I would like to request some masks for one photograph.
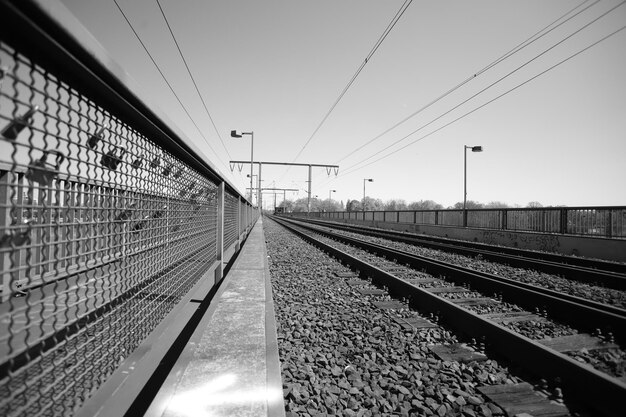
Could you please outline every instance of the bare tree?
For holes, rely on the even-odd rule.
[[[410,203],[408,206],[408,209],[415,210],[436,210],[443,209],[442,205],[432,200],[421,200],[419,201]]]
[[[488,208],[509,208],[510,206],[506,203],[499,201],[493,201],[488,203],[483,207]]]
[[[477,209],[484,208],[483,204],[479,202],[471,200],[467,200],[466,204],[466,208],[469,209]],[[463,202],[457,202],[451,207],[449,208],[456,209],[463,209]]]
[[[401,199],[391,199],[384,203],[383,209],[386,210],[392,211],[393,210],[406,210],[407,208],[407,204],[405,200]]]

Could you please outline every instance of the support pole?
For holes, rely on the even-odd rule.
[[[310,200],[311,202],[311,192],[312,172],[312,165],[308,165],[308,193],[307,210],[307,214],[311,213],[310,212],[311,205]]]
[[[261,214],[262,214],[262,208],[263,210],[262,201],[261,185],[262,169],[262,163],[259,162],[259,170],[257,179],[258,183],[257,191],[258,195],[257,200],[259,209]]]
[[[250,201],[252,204],[253,186],[253,173],[254,161],[253,157],[254,141],[254,133],[252,130],[251,135],[251,148],[250,169],[250,190],[251,188],[250,195]]]

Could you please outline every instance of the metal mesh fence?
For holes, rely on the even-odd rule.
[[[229,194],[225,194],[224,203],[224,247],[228,247],[234,243],[238,237],[237,234],[238,202],[239,204],[238,198]]]
[[[216,258],[217,185],[100,106],[8,45],[0,42],[0,284],[0,416],[69,415],[83,403],[156,327],[198,280]],[[236,221],[236,217],[226,216],[230,231]]]
[[[469,209],[464,211],[457,209],[435,210],[394,211],[339,212],[309,213],[313,217],[321,217],[331,219],[341,219],[411,223],[429,225],[454,226],[500,230],[564,234],[622,239],[626,237],[626,208],[622,207],[547,207],[541,208]],[[308,213],[290,213],[296,216],[306,216]]]

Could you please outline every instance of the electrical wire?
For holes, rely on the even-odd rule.
[[[364,159],[350,166],[345,170],[349,170],[373,158],[378,154],[396,145],[416,133],[429,126],[433,123],[470,101],[507,78],[534,61],[577,34],[626,3],[626,1],[621,2],[570,34],[542,52],[516,68],[471,96],[412,132],[405,136],[395,141],[384,148]]]
[[[490,69],[533,43],[590,8],[601,1],[597,0],[560,23],[548,30],[549,28],[586,3],[591,0],[586,0],[567,12],[533,35],[481,69],[474,73],[464,80],[444,93],[417,110],[376,136],[345,155],[333,164],[339,163],[360,150],[374,142],[391,131],[435,104]]]
[[[174,42],[184,64],[191,79],[195,89],[201,101],[205,111],[208,116],[215,131],[220,141],[230,160],[233,160],[222,138],[208,109],[204,99],[202,95],[199,90],[198,86],[192,73],[184,56],[177,40],[175,36],[168,20],[162,7],[159,0],[156,0],[156,2],[168,28]]]
[[[483,108],[510,93],[525,85],[555,68],[611,37],[615,35],[626,28],[626,26],[623,26],[586,47],[571,55],[532,77],[490,100],[458,117],[433,131],[416,139],[393,151],[363,166],[342,173],[343,176],[348,175],[388,157],[436,133],[458,121]],[[416,130],[405,137],[405,138],[412,135],[418,131]]]
[[[195,121],[191,116],[185,105],[182,102],[170,83],[167,79],[159,66],[136,31],[132,24],[118,3],[117,0],[113,0],[122,15],[135,35],[135,36],[147,54],[165,82],[181,106],[208,146],[215,155],[219,162],[221,162],[225,169],[227,170],[224,172],[228,172],[228,167],[213,148],[207,139],[204,135]]]
[[[301,148],[295,158],[293,158],[292,163],[297,160],[323,125],[360,74],[364,68],[395,26],[406,10],[412,2],[412,0],[405,0],[405,1],[386,28],[357,70],[337,98],[308,139]]]

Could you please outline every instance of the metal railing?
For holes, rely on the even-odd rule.
[[[66,35],[61,26],[34,3],[0,1],[0,209],[0,416],[46,415],[72,415],[121,364],[213,268],[221,274],[224,250],[238,243],[260,214],[180,135],[172,129],[110,71]]]
[[[531,208],[478,209],[458,210],[412,210],[390,211],[340,212],[310,212],[308,216],[312,217],[341,220],[377,221],[414,224],[449,226],[501,230],[587,236],[622,239],[626,238],[626,207],[619,206],[615,207],[577,207]],[[307,213],[289,213],[285,215],[306,216]]]

